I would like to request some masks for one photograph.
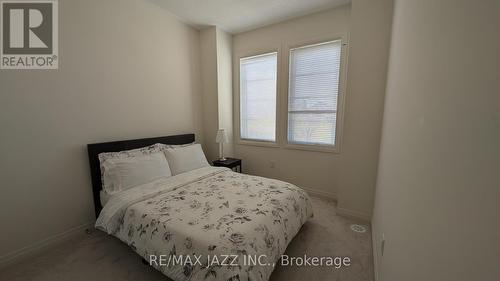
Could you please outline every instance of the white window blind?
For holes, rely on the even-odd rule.
[[[291,49],[290,54],[289,88],[288,105],[288,142],[295,144],[304,144],[335,145],[337,109],[337,105],[339,90],[339,84],[341,53],[341,40],[335,41]]]
[[[240,135],[241,139],[264,141],[269,141],[274,142],[276,139],[276,90],[277,68],[277,52],[268,54],[245,58],[240,59]]]

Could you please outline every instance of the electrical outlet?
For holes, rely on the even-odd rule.
[[[385,239],[385,235],[386,234],[382,233],[381,238],[381,248],[380,246],[381,252],[381,256],[384,256],[385,246],[386,241]]]
[[[275,168],[275,164],[276,164],[274,160],[270,160],[269,163],[269,167],[271,168]]]

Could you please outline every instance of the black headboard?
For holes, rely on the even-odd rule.
[[[148,138],[131,140],[117,141],[103,143],[87,144],[92,184],[94,205],[96,217],[98,216],[102,208],[100,201],[100,190],[102,189],[100,165],[98,157],[98,154],[105,152],[116,152],[144,147],[157,143],[177,145],[191,143],[195,141],[195,134],[184,134],[182,135],[176,135],[160,137]]]

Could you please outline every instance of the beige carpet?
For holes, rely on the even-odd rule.
[[[11,281],[105,281],[154,281],[159,280],[168,281],[169,279],[152,268],[142,263],[141,258],[128,247],[117,239],[95,230],[91,235],[83,234],[29,259],[7,267],[0,271],[0,280]],[[350,230],[350,224],[357,222],[337,215],[334,202],[312,197],[315,217],[307,222],[288,247],[286,254],[293,256],[344,256],[350,257],[352,261],[352,266],[337,270],[333,267],[293,267],[277,266],[270,279],[276,281],[310,280],[347,281],[373,281],[373,267],[371,237],[370,229],[365,233],[356,233]]]

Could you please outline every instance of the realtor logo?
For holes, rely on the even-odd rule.
[[[41,1],[8,0],[0,1],[1,7],[1,32],[0,69],[58,69],[58,13],[57,0],[51,0]]]

